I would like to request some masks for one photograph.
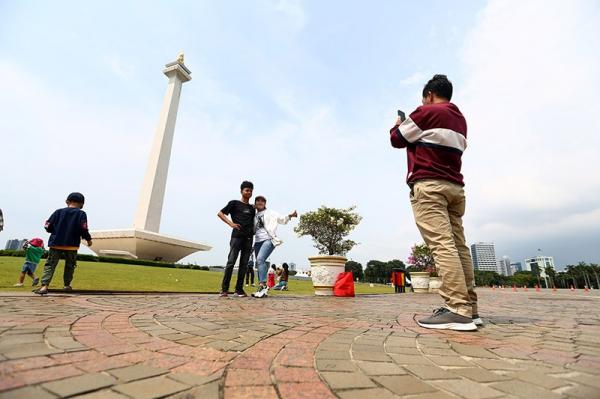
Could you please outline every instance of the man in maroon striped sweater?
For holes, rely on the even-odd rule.
[[[408,164],[407,183],[410,188],[410,199],[416,223],[425,242],[432,251],[436,266],[442,279],[442,284],[439,291],[445,302],[445,306],[435,310],[432,316],[417,321],[419,325],[426,328],[468,331],[477,329],[476,325],[482,324],[477,309],[477,296],[474,290],[474,275],[471,255],[466,244],[462,220],[465,210],[465,200],[463,176],[461,172],[461,157],[467,145],[467,128],[465,119],[456,105],[450,102],[453,89],[452,85],[445,75],[436,75],[424,86],[422,104],[405,120],[398,119],[395,125],[390,131],[391,145],[396,148],[406,148]]]

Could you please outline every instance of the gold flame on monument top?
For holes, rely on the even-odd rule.
[[[184,52],[182,51],[178,53],[177,58],[177,63],[182,64],[184,64]]]

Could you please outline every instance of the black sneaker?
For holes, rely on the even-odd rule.
[[[478,314],[474,314],[472,317],[473,322],[476,326],[480,326],[484,324],[482,319],[480,318]]]
[[[427,318],[418,320],[417,323],[422,327],[432,329],[445,329],[461,331],[471,331],[478,330],[472,319],[452,312],[444,307],[434,310],[433,315]]]
[[[223,290],[220,294],[220,297],[228,297],[228,292],[224,291]]]
[[[239,297],[239,298],[243,297],[247,297],[248,296],[243,290],[241,291],[236,291],[233,296],[235,297]]]

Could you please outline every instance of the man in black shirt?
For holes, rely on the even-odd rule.
[[[240,255],[240,261],[234,297],[246,297],[247,295],[243,289],[243,284],[247,266],[252,249],[254,230],[254,226],[255,208],[249,202],[253,192],[253,184],[247,180],[241,183],[241,200],[232,200],[218,213],[218,217],[233,229],[230,242],[230,250],[222,281],[221,294],[222,297],[227,297],[234,266],[239,254]],[[231,215],[231,220],[226,216]]]

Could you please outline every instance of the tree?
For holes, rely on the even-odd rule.
[[[547,275],[550,280],[550,284],[554,289],[555,285],[556,272],[553,267],[548,266],[546,267],[545,268],[545,274]]]
[[[395,260],[384,262],[376,260],[371,260],[367,263],[367,267],[365,270],[365,280],[368,282],[386,284],[391,281],[391,276],[393,269],[405,269],[406,267],[402,261],[395,259]]]
[[[411,254],[408,258],[408,262],[409,266],[412,271],[422,272],[426,271],[437,275],[433,255],[429,247],[424,243],[417,245],[416,243],[411,249]]]
[[[360,281],[364,281],[365,277],[365,275],[363,269],[362,264],[359,263],[354,261],[348,261],[345,266],[345,270],[346,272],[350,271],[353,273],[353,277],[356,281],[357,278]]]
[[[513,284],[519,287],[525,286],[532,287],[538,283],[538,276],[531,271],[521,271],[515,273],[512,277]]]
[[[330,208],[322,205],[318,210],[312,212],[308,212],[300,216],[298,226],[293,230],[300,236],[311,236],[316,247],[321,255],[339,255],[344,256],[357,244],[355,241],[343,239],[360,223],[362,218],[358,213],[354,212],[355,206],[344,209]]]

